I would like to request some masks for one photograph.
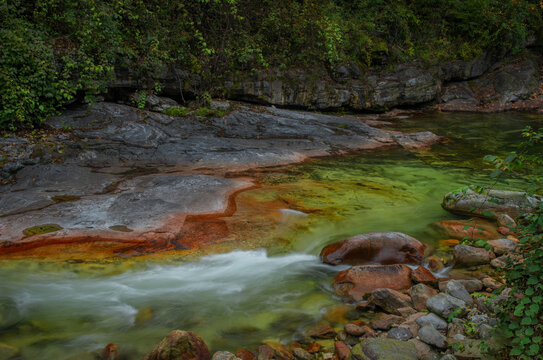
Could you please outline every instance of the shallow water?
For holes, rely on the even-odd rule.
[[[171,329],[191,330],[201,335],[213,350],[235,350],[240,347],[252,348],[264,340],[290,341],[339,303],[330,290],[331,281],[339,268],[320,264],[317,254],[325,244],[359,233],[377,231],[401,231],[416,237],[438,250],[439,235],[429,226],[432,222],[455,217],[441,209],[440,202],[446,192],[468,184],[489,184],[489,178],[481,156],[510,151],[519,138],[518,130],[541,121],[542,117],[517,114],[481,115],[469,114],[430,114],[398,121],[397,130],[429,130],[449,138],[448,142],[434,146],[431,151],[412,152],[396,149],[330,159],[320,159],[271,172],[262,179],[263,187],[238,194],[238,211],[232,218],[230,240],[219,249],[225,253],[206,256],[192,263],[177,257],[159,261],[77,264],[43,264],[25,261],[0,263],[0,296],[13,298],[21,315],[20,323],[8,330],[0,330],[0,341],[19,347],[25,359],[91,359],[93,354],[110,342],[116,342],[128,358],[139,359]],[[508,187],[521,188],[526,185],[522,179],[506,179]]]

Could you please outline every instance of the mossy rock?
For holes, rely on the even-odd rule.
[[[76,201],[80,199],[81,197],[82,196],[72,195],[58,195],[56,196],[52,196],[51,199],[57,203],[66,202]]]
[[[164,114],[175,117],[185,117],[190,111],[190,109],[185,107],[173,107],[163,111]]]
[[[192,332],[177,330],[172,331],[147,354],[144,360],[211,360],[211,353],[201,337]]]
[[[64,229],[62,227],[56,224],[43,224],[45,225],[32,226],[34,227],[27,228],[23,230],[23,234],[26,236],[30,236],[44,234],[53,232]]]
[[[353,347],[348,360],[418,360],[418,353],[413,343],[399,340],[380,338],[368,338]]]

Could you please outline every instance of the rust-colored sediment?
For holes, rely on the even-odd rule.
[[[252,185],[228,194],[226,207],[221,212],[195,215],[182,213],[176,214],[170,214],[170,219],[156,226],[152,231],[144,231],[123,232],[107,230],[93,231],[64,230],[52,233],[31,236],[15,242],[5,242],[0,244],[0,257],[7,258],[74,259],[94,260],[106,258],[142,256],[167,251],[180,250],[186,252],[190,252],[220,241],[230,234],[229,226],[223,218],[231,217],[237,211],[236,197],[242,192],[257,188],[261,185]]]

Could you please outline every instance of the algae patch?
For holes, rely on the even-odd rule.
[[[133,230],[129,228],[125,225],[114,225],[109,227],[109,229],[116,231],[123,232],[132,232]]]
[[[56,196],[52,196],[51,199],[57,203],[66,202],[70,202],[79,200],[81,197],[82,196],[70,195],[60,195]]]
[[[56,224],[43,224],[45,225],[32,226],[34,227],[27,228],[23,230],[23,234],[26,236],[30,236],[44,234],[64,229],[62,227]]]

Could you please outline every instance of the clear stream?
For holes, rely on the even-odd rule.
[[[470,184],[489,184],[488,167],[482,160],[483,155],[505,153],[520,139],[519,130],[528,125],[539,126],[543,117],[511,113],[487,115],[434,113],[396,121],[398,130],[407,131],[429,130],[451,139],[425,152],[410,152],[401,148],[336,158],[321,159],[287,167],[282,171],[270,173],[262,180],[263,187],[238,194],[238,204],[251,203],[250,209],[238,205],[238,222],[246,221],[245,229],[233,235],[236,241],[225,243],[218,254],[210,254],[191,262],[179,256],[167,259],[82,264],[23,261],[0,261],[0,322],[9,299],[15,301],[20,318],[17,324],[0,332],[0,342],[20,348],[24,359],[94,359],[97,352],[110,342],[118,343],[122,352],[128,359],[140,359],[172,329],[192,330],[202,336],[213,351],[222,350],[234,351],[241,347],[253,348],[264,340],[289,342],[325,316],[331,320],[332,310],[342,305],[333,294],[330,285],[339,268],[321,264],[317,255],[325,244],[359,233],[378,231],[400,231],[412,235],[437,250],[439,237],[429,225],[434,222],[455,217],[441,209],[440,202],[448,191]],[[507,188],[523,188],[523,179],[508,179]],[[286,204],[283,209],[265,206],[270,203]]]

